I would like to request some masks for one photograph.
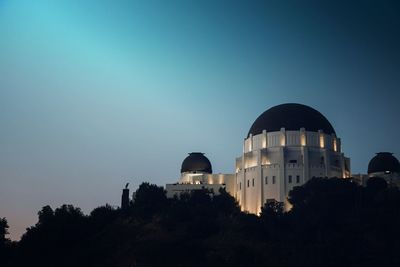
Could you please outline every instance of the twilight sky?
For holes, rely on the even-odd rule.
[[[215,172],[234,172],[234,159],[242,152],[242,142],[254,120],[268,107],[287,102],[297,102],[315,107],[329,119],[342,141],[343,151],[352,159],[352,173],[366,172],[368,162],[375,152],[390,151],[400,158],[399,126],[400,105],[400,6],[394,1],[232,1],[166,1],[34,0],[0,0],[0,217],[7,217],[11,227],[12,238],[18,239],[27,226],[37,223],[36,212],[49,203],[54,208],[64,203],[77,205],[86,212],[105,203],[119,206],[121,189],[129,181],[135,190],[140,182],[147,181],[161,185],[178,180],[181,161],[192,151],[203,151],[211,161]]]

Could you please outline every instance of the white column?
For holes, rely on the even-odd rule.
[[[309,149],[306,145],[306,147],[302,147],[303,165],[303,182],[305,183],[310,179],[309,164]]]
[[[286,196],[285,193],[285,178],[286,174],[285,169],[286,168],[285,163],[285,146],[284,148],[283,146],[279,148],[280,166],[279,171],[279,179],[278,183],[279,187],[278,190],[278,194],[279,198],[278,201],[282,202],[284,201]]]
[[[259,183],[259,190],[257,190],[257,192],[259,195],[257,203],[258,207],[257,208],[257,213],[258,215],[261,211],[261,207],[263,206],[264,202],[264,198],[263,194],[264,190],[263,186],[264,186],[263,180],[262,169],[262,159],[261,154],[262,150],[260,148],[257,152],[257,161],[256,174],[258,177],[256,178],[258,178],[256,182]]]

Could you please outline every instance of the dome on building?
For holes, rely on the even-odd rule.
[[[268,132],[278,131],[282,128],[289,130],[300,130],[300,128],[304,128],[308,131],[316,132],[320,130],[327,134],[336,134],[334,129],[328,120],[318,111],[308,106],[300,104],[290,103],[275,106],[267,110],[258,117],[253,124],[250,129],[247,136],[260,134],[264,129]]]
[[[182,164],[181,169],[181,173],[188,172],[194,172],[207,173],[211,174],[212,172],[212,167],[210,162],[208,158],[204,156],[204,153],[197,152],[193,152],[188,154],[190,155],[186,157]]]
[[[387,152],[381,152],[376,154],[376,156],[372,158],[368,165],[368,174],[382,172],[391,172],[389,173],[395,172],[399,172],[400,174],[400,164],[397,158],[392,155],[394,154]]]

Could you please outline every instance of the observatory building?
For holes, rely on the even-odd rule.
[[[302,185],[313,177],[334,177],[345,178],[350,177],[350,159],[345,157],[342,151],[340,138],[336,137],[336,132],[328,120],[318,111],[305,105],[289,103],[276,106],[269,109],[263,113],[255,120],[245,138],[243,145],[243,154],[235,160],[235,174],[212,174],[211,162],[201,153],[192,153],[182,162],[181,177],[178,183],[166,186],[168,197],[195,189],[206,188],[216,190],[222,187],[237,199],[243,211],[259,214],[263,205],[270,201],[276,201],[284,203],[286,209],[290,208],[287,199],[289,192],[296,186]]]
[[[400,186],[400,164],[397,158],[392,155],[394,154],[387,152],[379,152],[371,159],[368,165],[368,178],[375,177],[379,177],[385,179],[389,185],[395,185]]]
[[[400,163],[397,158],[393,156],[393,153],[387,152],[379,152],[371,159],[368,165],[368,174],[356,174],[352,175],[353,181],[365,187],[369,178],[376,177],[382,178],[386,181],[389,186],[395,186],[400,187]]]
[[[343,155],[341,148],[341,142],[329,121],[318,111],[310,107],[299,104],[283,104],[271,108],[260,115],[253,123],[244,141],[243,148],[243,155],[236,159],[236,176],[237,188],[236,197],[243,210],[253,213],[258,214],[262,206],[269,201],[283,202],[288,210],[287,195],[295,187],[303,184],[313,177],[338,177],[343,178],[350,177],[350,160]]]
[[[212,174],[212,166],[208,158],[202,152],[191,152],[184,160],[181,167],[181,177],[178,183],[166,185],[167,197],[172,197],[175,195],[179,195],[185,192],[189,192],[193,190],[207,189],[212,191],[216,194],[218,194],[220,188],[224,188],[229,193],[234,196],[235,194],[235,174]]]

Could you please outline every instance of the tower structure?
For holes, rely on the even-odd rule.
[[[129,187],[128,189],[129,183],[127,183],[125,187],[122,191],[124,192],[122,192],[121,203],[121,209],[123,210],[127,210],[129,206]]]
[[[303,184],[313,177],[334,177],[345,178],[350,177],[350,160],[344,156],[341,150],[341,140],[337,137],[334,129],[328,120],[318,111],[310,107],[299,104],[283,104],[271,108],[264,112],[254,121],[244,141],[242,155],[236,159],[236,198],[241,206],[242,210],[257,214],[261,211],[261,207],[268,201],[284,202],[286,210],[290,208],[287,198],[290,191],[295,187]]]

